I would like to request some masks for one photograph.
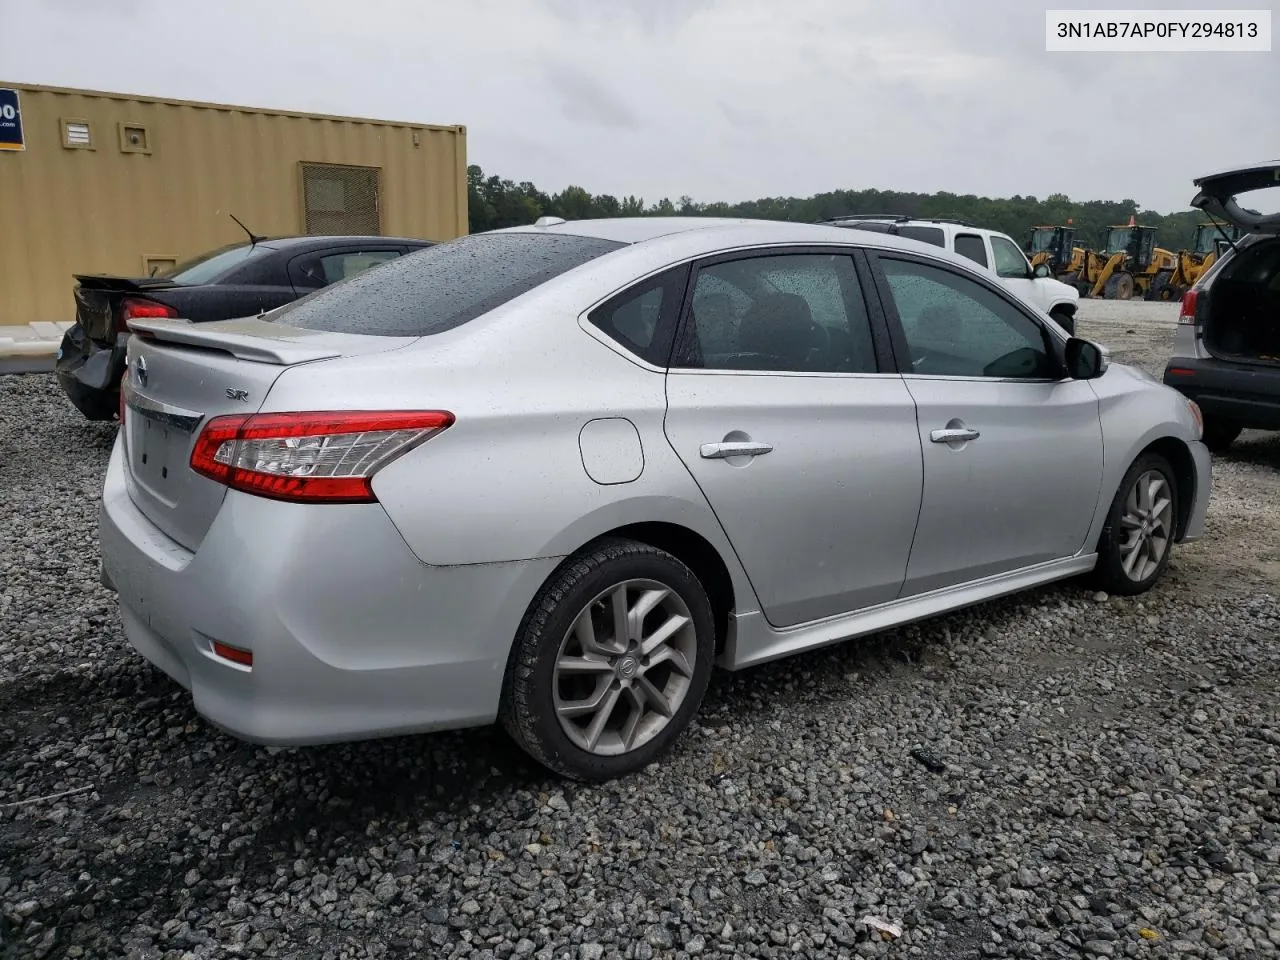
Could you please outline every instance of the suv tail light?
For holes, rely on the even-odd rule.
[[[1184,295],[1181,301],[1180,314],[1179,312],[1178,323],[1184,325],[1194,325],[1196,322],[1196,316],[1198,296],[1199,291],[1195,289],[1190,289]]]
[[[117,314],[116,327],[117,332],[128,332],[128,320],[138,318],[178,318],[178,312],[175,308],[155,301],[141,298],[125,298],[121,303]]]
[[[221,416],[208,420],[197,440],[190,459],[192,470],[228,487],[269,498],[294,502],[361,503],[377,502],[370,483],[375,473],[385,465],[453,424],[454,415],[444,411],[352,411],[344,412],[308,412]]]

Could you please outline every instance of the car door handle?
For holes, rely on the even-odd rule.
[[[978,430],[970,428],[946,428],[932,430],[930,438],[933,443],[947,443],[962,442],[979,439],[980,434]]]
[[[756,456],[766,454],[773,450],[773,446],[767,443],[752,441],[723,441],[725,442],[703,444],[700,448],[700,456],[705,459],[722,459],[739,456]]]

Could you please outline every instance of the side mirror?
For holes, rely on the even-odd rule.
[[[1109,355],[1106,349],[1097,343],[1072,336],[1065,345],[1065,363],[1068,375],[1071,379],[1084,380],[1092,379],[1102,376],[1109,366]]]
[[[1050,276],[1051,272],[1049,267],[1046,263],[1041,263],[1034,268],[1033,273],[1033,278],[1046,278]]]

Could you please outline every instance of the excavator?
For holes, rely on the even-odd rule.
[[[1145,299],[1163,301],[1180,300],[1185,293],[1213,264],[1224,249],[1244,235],[1239,227],[1232,225],[1220,227],[1213,223],[1202,223],[1197,226],[1192,250],[1180,250],[1175,256],[1175,264],[1171,270],[1162,270],[1152,282]]]
[[[1172,274],[1178,260],[1171,251],[1156,246],[1157,231],[1155,227],[1137,225],[1132,215],[1127,225],[1110,227],[1106,230],[1102,251],[1083,250],[1082,264],[1075,278],[1083,296],[1127,300],[1136,296],[1145,298],[1157,277],[1165,270]]]

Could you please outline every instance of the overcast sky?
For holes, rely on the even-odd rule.
[[[469,161],[506,178],[531,181],[550,193],[574,183],[596,193],[729,201],[848,188],[948,191],[993,196],[1067,194],[1078,199],[1132,199],[1160,213],[1188,207],[1192,176],[1280,155],[1280,45],[1270,53],[1152,54],[1046,53],[1044,8],[1271,7],[1267,2],[1040,3],[1023,0],[304,0],[2,0],[0,79],[406,121],[467,125]]]

